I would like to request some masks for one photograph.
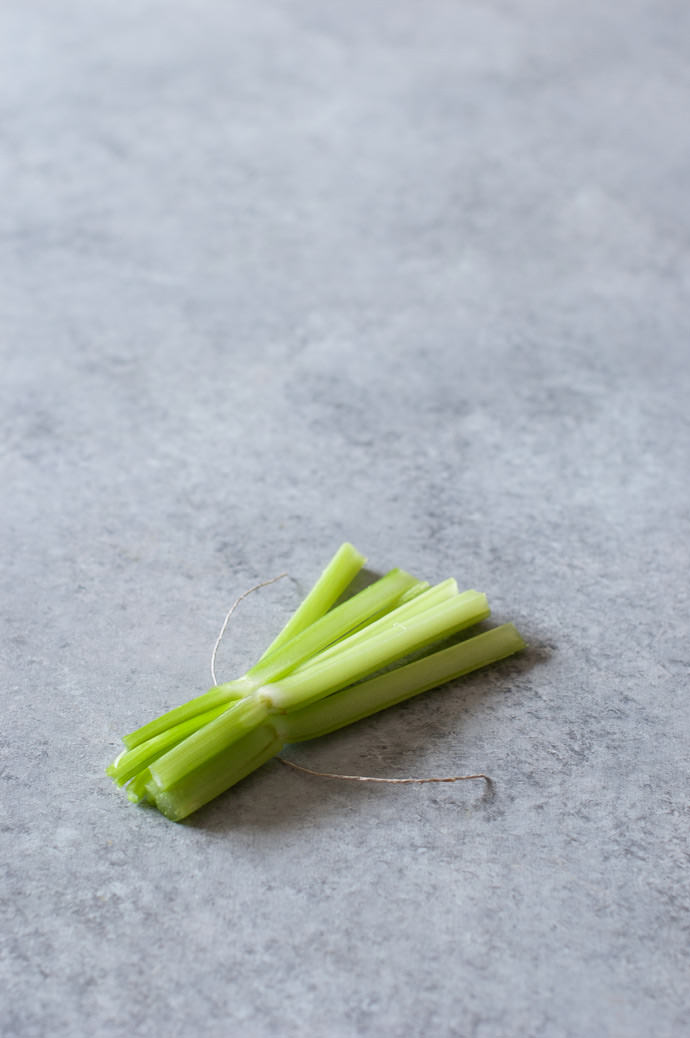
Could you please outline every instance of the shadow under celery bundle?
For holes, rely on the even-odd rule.
[[[129,800],[152,802],[167,818],[180,821],[279,753],[285,744],[321,736],[516,652],[526,646],[513,624],[506,624],[382,673],[377,672],[486,618],[490,612],[486,596],[473,590],[460,593],[453,578],[432,587],[397,568],[338,606],[334,605],[367,560],[347,542],[340,548],[304,601],[257,663],[240,678],[211,688],[208,692],[172,710],[123,738],[125,749],[106,772],[127,790]]]

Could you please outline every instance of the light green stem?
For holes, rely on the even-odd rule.
[[[395,569],[323,616],[297,635],[276,652],[258,663],[248,671],[246,677],[257,686],[276,680],[291,672],[301,663],[322,650],[363,622],[378,616],[398,604],[401,595],[417,583],[416,578],[401,570]]]
[[[266,691],[277,711],[281,712],[299,708],[341,689],[378,669],[419,649],[486,618],[490,612],[485,595],[474,591],[468,591],[410,618],[407,623],[383,631],[362,644],[348,648],[346,642],[338,654],[306,669],[302,673],[289,675],[267,687]]]
[[[123,737],[123,743],[127,749],[132,749],[175,726],[217,707],[242,698],[252,691],[255,686],[242,678],[212,688],[205,693],[167,712],[131,733]]]
[[[525,643],[512,623],[507,623],[426,657],[346,689],[309,706],[278,718],[276,723],[285,742],[298,742],[318,737],[360,720],[430,689],[509,656],[525,648]]]
[[[143,800],[149,800],[146,787],[151,780],[151,774],[147,768],[137,774],[127,787],[127,796],[130,801],[137,804]]]
[[[351,544],[346,542],[340,547],[296,611],[262,655],[261,660],[265,659],[312,624],[329,610],[349,585],[367,560]]]
[[[457,582],[451,578],[419,594],[386,614],[378,620],[364,626],[308,660],[292,673],[303,674],[305,670],[341,654],[344,649],[350,650],[360,646],[385,631],[409,622],[413,617],[436,605],[458,595]]]
[[[271,725],[261,725],[195,769],[183,775],[176,784],[163,788],[156,775],[152,775],[146,786],[146,793],[164,815],[175,822],[181,820],[244,778],[278,753],[282,745],[282,740]]]
[[[105,771],[119,785],[123,785],[141,770],[147,767],[155,760],[174,746],[222,713],[227,709],[226,702],[170,728],[129,750],[125,750]]]
[[[164,754],[149,766],[149,770],[161,789],[168,789],[188,773],[195,770],[249,732],[264,722],[269,712],[269,707],[262,697],[252,696],[232,704],[219,716]]]

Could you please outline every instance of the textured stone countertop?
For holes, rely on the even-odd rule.
[[[689,1034],[690,898],[688,885],[690,433],[689,13],[684,0],[469,2],[323,4],[315,0],[5,0],[0,11],[0,241],[2,637],[0,1031],[4,1038],[227,1038],[679,1038]],[[292,758],[316,769],[390,777],[488,771],[495,785],[371,786],[314,778],[271,763],[179,826],[129,802],[103,774],[123,732],[209,687],[209,655],[226,608],[246,587],[286,569],[292,578],[246,601],[219,652],[219,673],[229,678],[259,654],[342,540],[356,543],[377,573],[399,565],[433,582],[450,576],[489,593],[496,621],[514,620],[530,644],[525,654],[320,741],[291,748]]]

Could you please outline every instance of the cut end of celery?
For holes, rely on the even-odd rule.
[[[166,785],[155,773],[150,773],[146,788],[147,796],[165,816],[173,821],[180,821],[246,777],[278,753],[283,745],[283,741],[272,724],[262,724],[172,785]]]
[[[147,791],[147,785],[151,780],[151,774],[147,767],[137,775],[129,784],[127,788],[127,795],[130,802],[135,803],[139,803],[145,801],[150,801]]]

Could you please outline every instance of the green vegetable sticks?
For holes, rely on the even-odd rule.
[[[126,784],[129,800],[151,802],[170,820],[181,820],[278,754],[285,744],[309,739],[328,733],[521,650],[525,643],[510,622],[436,651],[428,651],[434,645],[490,616],[486,596],[476,591],[460,592],[452,578],[432,587],[398,568],[336,605],[366,560],[350,543],[341,546],[301,605],[255,665],[238,678],[215,687],[123,737],[125,749],[106,770],[118,785]]]

